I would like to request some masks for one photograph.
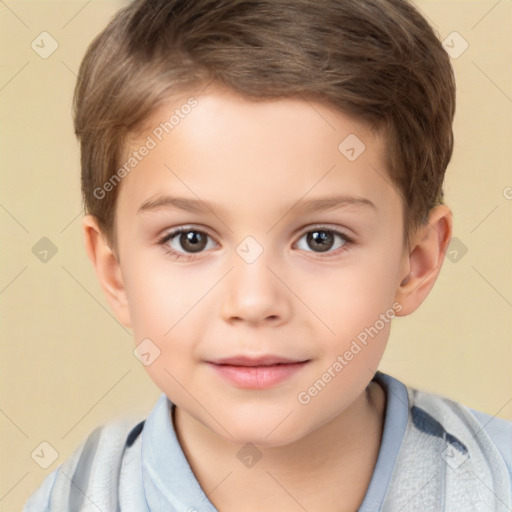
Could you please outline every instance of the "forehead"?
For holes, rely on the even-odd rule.
[[[165,195],[185,197],[213,205],[227,215],[231,206],[239,212],[245,209],[253,211],[257,205],[261,214],[281,215],[292,204],[333,194],[361,198],[385,208],[383,201],[398,198],[385,169],[385,143],[380,134],[371,130],[367,124],[321,103],[295,98],[255,101],[245,99],[228,91],[212,87],[200,94],[184,94],[161,106],[146,122],[144,130],[126,146],[125,161],[146,146],[145,154],[123,180],[119,202],[125,207],[140,207]]]

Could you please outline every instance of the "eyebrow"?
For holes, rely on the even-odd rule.
[[[374,203],[368,199],[364,198],[342,195],[331,196],[303,201],[299,200],[286,206],[283,206],[280,213],[284,215],[293,210],[296,213],[308,214],[351,206],[362,206],[369,207],[376,211],[378,211]],[[150,212],[166,208],[177,209],[193,213],[204,214],[211,212],[224,211],[219,203],[197,199],[180,197],[166,195],[152,198],[144,202],[138,210],[138,213]]]

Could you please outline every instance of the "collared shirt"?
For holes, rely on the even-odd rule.
[[[147,419],[140,434],[129,448],[125,450],[119,480],[119,503],[121,512],[218,512],[199,484],[187,460],[176,435],[172,419],[173,405],[166,395],[162,394]],[[381,509],[386,498],[411,415],[415,424],[424,431],[449,441],[450,436],[440,424],[422,410],[411,406],[408,388],[398,380],[378,371],[373,378],[384,388],[386,396],[386,410],[380,449],[372,477],[359,512],[375,512]],[[508,479],[512,489],[512,422],[467,408],[478,421],[496,447],[508,470]],[[32,497],[23,512],[39,512],[48,511],[49,496],[58,468],[45,479],[44,483]]]

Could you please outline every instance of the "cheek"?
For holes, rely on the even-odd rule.
[[[154,337],[158,339],[164,339],[171,336],[174,329],[183,321],[185,326],[187,316],[192,313],[194,305],[204,292],[196,278],[191,279],[190,273],[176,265],[168,262],[162,257],[157,258],[140,254],[131,259],[127,258],[125,262],[127,279],[125,283],[133,329],[136,337]]]
[[[154,383],[176,402],[180,402],[182,389],[179,383],[186,381],[186,377],[193,372],[195,342],[197,339],[196,330],[198,326],[197,317],[194,317],[194,306],[204,292],[199,293],[197,286],[191,283],[184,272],[171,267],[168,262],[159,262],[147,256],[140,254],[132,258],[126,258],[124,262],[128,271],[129,278],[125,283],[133,329],[134,343],[141,346],[139,354],[150,353],[147,363],[141,359],[146,371]]]
[[[395,258],[390,258],[388,254],[379,254],[373,253],[369,256],[363,255],[352,264],[337,269],[333,266],[330,271],[320,276],[316,276],[315,280],[303,280],[307,285],[303,286],[300,292],[302,297],[307,297],[307,303],[312,311],[317,312],[323,324],[324,338],[329,340],[329,332],[334,340],[350,340],[358,335],[362,330],[375,324],[383,314],[393,315],[393,310],[389,311],[394,301],[398,271],[398,264]]]
[[[192,267],[180,266],[155,253],[140,251],[138,255],[125,258],[126,274],[129,278],[125,281],[135,344],[146,343],[157,356],[145,369],[156,384],[166,392],[175,395],[179,387],[173,377],[181,382],[193,371],[197,347],[201,339],[204,324],[209,318],[203,318],[205,313],[204,305],[209,299],[205,296],[215,281],[215,277]]]

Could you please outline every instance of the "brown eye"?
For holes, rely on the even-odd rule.
[[[298,243],[299,248],[308,252],[319,253],[336,253],[335,249],[344,248],[351,240],[344,234],[335,230],[324,228],[317,228],[304,233]],[[300,241],[305,239],[305,244],[300,245]],[[339,242],[336,241],[338,238]]]
[[[182,248],[187,252],[199,252],[204,249],[207,243],[207,235],[204,234],[197,231],[190,231],[186,232],[182,232],[179,236],[179,243]]]
[[[323,252],[327,251],[332,248],[334,241],[334,237],[332,233],[327,231],[315,231],[307,233],[307,244],[314,249]]]
[[[180,228],[168,234],[159,242],[164,245],[174,254],[178,257],[196,254],[202,252],[207,248],[209,239],[212,239],[207,233],[201,230],[189,228]]]

